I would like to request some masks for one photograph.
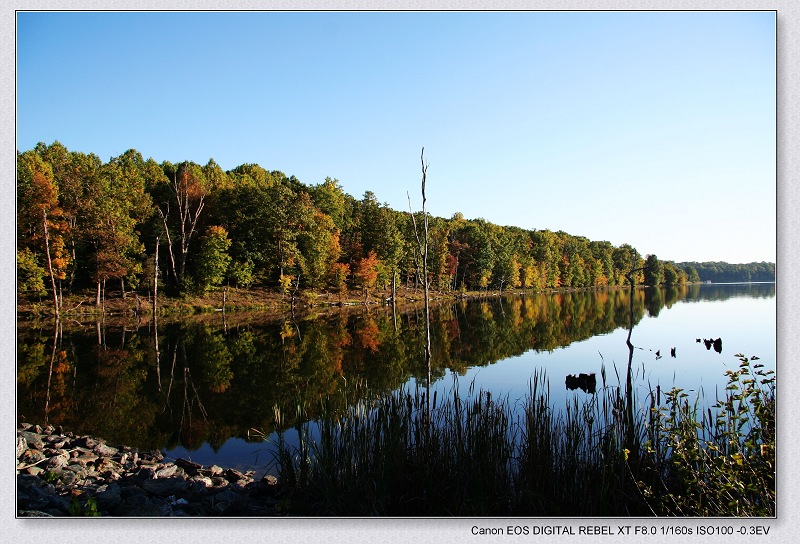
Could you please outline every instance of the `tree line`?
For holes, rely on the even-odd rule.
[[[80,289],[94,289],[98,306],[110,281],[125,295],[127,289],[151,292],[161,287],[170,295],[202,294],[220,285],[277,287],[282,290],[315,289],[343,293],[361,289],[367,298],[371,290],[420,285],[421,275],[414,253],[415,239],[412,213],[392,209],[369,190],[359,200],[346,193],[337,179],[326,178],[321,184],[306,185],[293,176],[247,163],[225,172],[212,158],[205,164],[158,162],[132,149],[103,163],[95,154],[71,151],[57,141],[17,154],[17,286],[22,296],[50,296],[57,310],[64,295]],[[467,219],[458,212],[448,219],[430,216],[427,273],[431,288],[440,291],[506,289],[585,288],[626,284],[625,271],[640,267],[636,280],[640,285],[679,284],[706,279],[704,263],[660,262],[655,255],[642,256],[629,244],[616,245],[566,233],[496,225],[482,219]]]

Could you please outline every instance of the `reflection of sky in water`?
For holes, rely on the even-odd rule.
[[[634,383],[642,398],[648,391],[648,384],[654,391],[658,384],[664,392],[675,386],[694,393],[703,387],[706,400],[712,404],[717,394],[715,388],[722,393],[727,382],[725,371],[738,369],[739,361],[735,354],[742,353],[748,357],[757,355],[766,368],[775,369],[776,339],[776,298],[731,298],[723,301],[679,302],[661,309],[657,317],[645,316],[633,330],[631,340],[635,347],[633,358]],[[472,368],[458,379],[460,389],[465,392],[474,379],[476,389],[490,390],[493,395],[507,396],[512,403],[527,394],[533,373],[537,370],[544,371],[549,379],[552,407],[563,407],[566,399],[587,397],[582,390],[567,391],[564,383],[566,374],[597,373],[598,389],[601,385],[600,368],[605,365],[608,386],[624,383],[629,353],[626,343],[627,329],[618,329],[610,333],[594,337],[550,352],[536,352],[532,350],[489,366]],[[722,354],[706,349],[703,343],[696,343],[697,338],[722,338]],[[450,391],[453,385],[453,376],[449,373],[434,385],[439,392]],[[670,350],[676,347],[676,358],[670,358]],[[662,355],[656,361],[656,351]]]
[[[767,369],[774,369],[776,362],[776,297],[748,298],[744,296],[736,296],[723,300],[703,300],[681,301],[661,309],[657,317],[644,316],[634,329],[631,339],[635,347],[633,358],[634,382],[640,403],[650,390],[659,385],[663,391],[669,391],[673,386],[682,388],[692,396],[702,388],[705,395],[702,406],[713,404],[718,392],[722,396],[727,380],[724,371],[738,369],[739,361],[735,354],[757,355]],[[596,373],[598,389],[602,386],[600,371],[605,364],[608,385],[616,386],[624,382],[629,352],[626,345],[627,329],[618,329],[610,333],[593,337],[550,352],[531,351],[487,366],[471,368],[457,380],[463,399],[474,380],[474,390],[491,391],[494,397],[507,397],[511,405],[528,394],[530,382],[535,371],[544,371],[549,379],[551,404],[556,409],[563,408],[567,400],[588,398],[588,394],[580,390],[568,391],[565,386],[566,374]],[[166,453],[170,458],[185,457],[205,465],[216,464],[241,470],[256,469],[260,475],[271,459],[267,444],[249,443],[240,439],[229,439],[216,454],[207,444],[192,453],[180,447]],[[432,385],[432,390],[437,390],[439,398],[451,392],[455,380],[449,371]],[[723,343],[721,355],[696,342],[697,338],[721,338]],[[292,429],[284,435],[289,445],[297,445],[297,433]],[[669,357],[671,347],[676,348],[676,358]],[[661,358],[656,360],[655,352],[660,350]],[[413,379],[406,387],[413,390]]]

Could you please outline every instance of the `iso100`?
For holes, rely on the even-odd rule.
[[[709,525],[707,526],[701,525],[697,527],[697,535],[734,535],[734,528],[731,526],[713,526]]]

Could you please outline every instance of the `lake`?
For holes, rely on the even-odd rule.
[[[292,425],[297,403],[304,403],[311,415],[321,396],[332,395],[344,404],[358,399],[340,393],[384,395],[401,388],[428,387],[441,396],[454,388],[484,390],[513,403],[525,396],[534,372],[548,377],[551,403],[557,409],[572,401],[589,399],[593,392],[566,388],[567,375],[595,374],[600,388],[603,371],[610,386],[625,380],[629,351],[626,342],[630,321],[630,295],[627,289],[601,291],[515,295],[442,303],[432,307],[432,362],[430,376],[424,358],[424,316],[421,308],[401,313],[375,306],[317,319],[272,321],[255,312],[192,316],[179,320],[107,320],[92,323],[64,320],[57,332],[51,323],[18,322],[17,420],[62,425],[65,430],[102,437],[114,444],[125,444],[144,450],[161,449],[167,456],[263,473],[271,460],[269,444],[261,439],[275,432],[275,407],[280,405],[286,428]],[[680,387],[710,405],[726,384],[725,370],[739,368],[737,353],[758,357],[768,370],[776,367],[776,289],[774,283],[689,285],[675,288],[640,288],[634,292],[632,333],[634,386],[642,391]],[[721,339],[719,351],[704,341]]]

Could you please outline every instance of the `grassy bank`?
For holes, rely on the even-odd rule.
[[[725,396],[703,412],[698,401],[677,388],[665,393],[651,391],[645,399],[636,398],[623,387],[608,385],[603,372],[601,389],[585,403],[574,401],[560,410],[551,409],[545,377],[534,374],[527,397],[519,407],[472,388],[463,399],[455,387],[446,398],[427,398],[424,391],[399,391],[387,397],[357,402],[341,413],[334,412],[330,398],[321,401],[322,416],[313,424],[299,423],[285,433],[297,433],[300,446],[290,446],[284,433],[278,440],[275,462],[282,488],[280,509],[289,515],[482,516],[770,516],[775,514],[775,383],[772,371],[766,371],[752,358],[740,357],[741,367],[729,373]],[[303,422],[304,407],[293,407],[292,418]],[[276,407],[276,422],[280,428],[284,412]]]

